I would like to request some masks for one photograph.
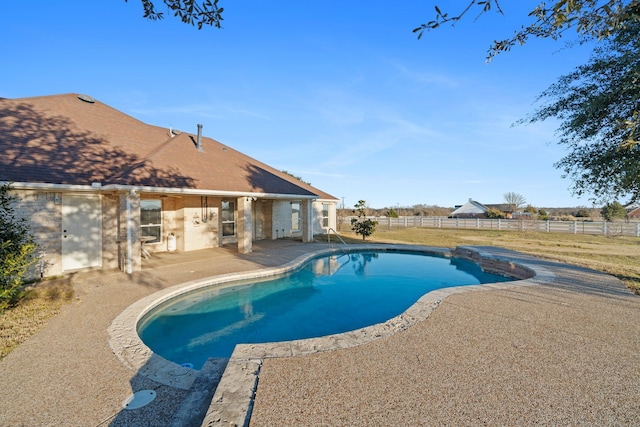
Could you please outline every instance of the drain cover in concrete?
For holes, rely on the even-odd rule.
[[[122,406],[125,409],[136,409],[144,406],[148,404],[154,400],[156,396],[156,392],[153,390],[143,390],[136,392],[123,401]]]

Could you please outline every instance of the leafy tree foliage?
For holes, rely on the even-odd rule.
[[[395,209],[391,208],[386,212],[386,216],[390,218],[399,218],[399,214],[398,213]]]
[[[560,124],[557,133],[558,143],[567,147],[570,153],[554,165],[565,172],[564,176],[572,179],[574,192],[579,195],[590,192],[595,195],[594,200],[606,201],[628,195],[637,200],[640,194],[640,76],[640,23],[633,23],[620,30],[610,39],[596,47],[588,63],[578,67],[572,73],[562,76],[539,97],[548,101],[527,119],[523,119],[519,123],[531,123],[551,118],[560,119]]]
[[[602,217],[607,221],[613,221],[617,219],[623,219],[626,215],[626,211],[624,207],[618,201],[614,201],[603,206],[601,213]]]
[[[378,222],[366,217],[366,202],[363,200],[359,200],[355,207],[354,213],[357,213],[357,218],[352,218],[351,221],[352,230],[358,235],[362,235],[363,239],[364,240],[374,232]]]
[[[195,0],[162,0],[165,5],[184,23],[196,26],[200,29],[205,25],[213,26],[217,28],[221,28],[222,15],[224,8],[218,6],[218,0],[204,0],[199,2]],[[156,10],[153,0],[141,0],[144,11],[144,17],[153,20],[160,20],[164,18],[164,14]]]
[[[503,219],[506,217],[505,213],[498,209],[493,207],[491,207],[486,210],[485,214],[488,219]]]
[[[539,219],[543,220],[547,220],[549,216],[547,211],[542,209],[538,210],[537,214],[539,218]]]
[[[28,269],[35,261],[34,254],[37,248],[29,229],[29,225],[25,219],[17,217],[14,208],[15,196],[10,194],[10,184],[0,185],[0,313],[16,300],[19,295],[23,281]]]
[[[508,192],[503,195],[505,201],[509,206],[512,212],[516,212],[519,207],[523,206],[527,202],[524,196],[518,193],[512,192]]]
[[[512,37],[495,41],[488,50],[487,59],[489,61],[501,52],[510,50],[513,46],[525,44],[530,37],[559,39],[565,31],[574,27],[578,34],[586,38],[604,39],[609,37],[615,32],[629,25],[640,21],[640,0],[556,0],[549,3],[542,2],[530,12],[529,16],[534,21],[514,32]],[[505,14],[500,6],[501,0],[469,0],[464,8],[456,14],[451,15],[442,11],[440,7],[435,7],[435,19],[412,30],[421,38],[425,32],[439,27],[444,24],[454,25],[472,10],[478,11],[478,16],[493,10]]]

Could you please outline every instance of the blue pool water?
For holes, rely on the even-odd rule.
[[[205,289],[189,293],[167,302],[148,313],[138,325],[138,333],[145,344],[162,357],[180,364],[188,363],[199,369],[209,357],[229,357],[236,344],[282,341],[315,337],[345,332],[383,322],[402,313],[422,296],[432,290],[446,287],[506,281],[511,279],[483,272],[475,263],[456,258],[448,258],[404,252],[362,252],[314,258],[293,274],[257,283],[239,283],[223,289]]]

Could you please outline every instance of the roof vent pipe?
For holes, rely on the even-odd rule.
[[[198,128],[197,135],[197,147],[198,151],[202,151],[202,124],[197,124],[197,130]]]

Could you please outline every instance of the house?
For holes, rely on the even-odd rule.
[[[11,182],[19,201],[16,212],[30,220],[31,229],[39,245],[45,277],[82,269],[119,268],[129,273],[141,269],[142,257],[161,251],[190,251],[236,244],[239,253],[250,253],[254,240],[296,237],[307,243],[335,226],[337,198],[203,135],[200,124],[194,134],[146,124],[87,95],[65,94],[18,99],[0,99],[0,182]]]
[[[520,212],[512,212],[512,206],[508,204],[482,204],[469,198],[468,202],[463,205],[456,205],[454,210],[449,216],[453,218],[487,218],[487,211],[495,210],[503,213],[505,218],[531,219],[531,214]]]
[[[628,220],[639,220],[640,218],[640,202],[634,202],[625,206],[626,214],[626,216]]]
[[[486,206],[469,198],[469,200],[464,204],[455,206],[455,210],[449,215],[453,218],[486,218],[486,213],[488,209]]]

